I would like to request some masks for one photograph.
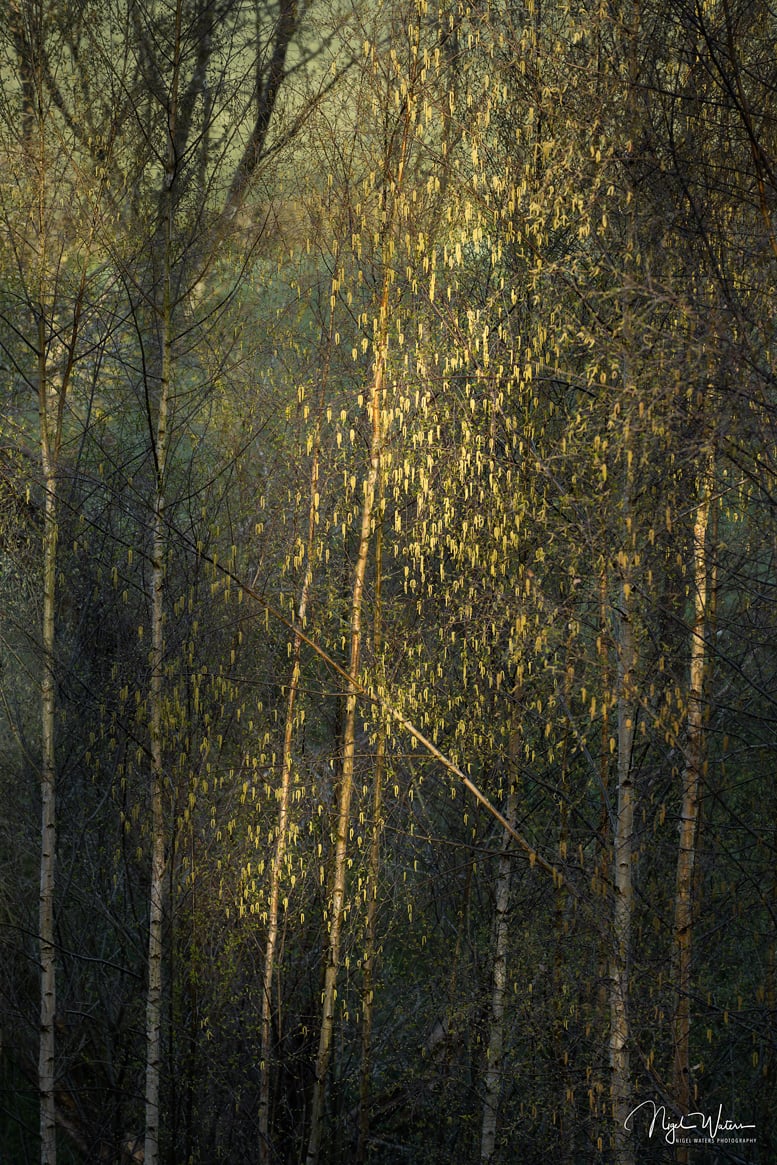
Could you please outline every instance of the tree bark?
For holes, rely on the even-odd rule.
[[[56,843],[56,754],[55,731],[56,699],[55,672],[56,584],[57,543],[58,537],[56,450],[52,442],[46,358],[45,318],[41,304],[38,331],[38,361],[41,449],[45,496],[44,510],[41,711],[42,750],[41,767],[41,837],[39,929],[41,975],[40,998],[40,1034],[38,1071],[40,1102],[41,1165],[56,1165],[55,1064],[56,962],[54,915]]]
[[[322,1015],[311,1110],[311,1127],[305,1165],[318,1165],[323,1126],[325,1085],[331,1054],[337,981],[339,969],[342,928],[346,902],[347,852],[355,754],[355,726],[358,686],[354,681],[359,671],[361,654],[363,596],[381,451],[381,400],[385,372],[388,322],[389,276],[388,271],[384,279],[379,313],[378,340],[370,399],[371,429],[369,467],[364,486],[360,531],[351,598],[349,672],[351,679],[347,682],[343,742],[343,755],[339,793],[333,874],[333,887],[328,924],[329,931],[322,998]]]
[[[376,926],[381,852],[383,783],[385,774],[386,732],[385,722],[381,718],[377,733],[375,762],[373,774],[373,801],[368,873],[362,996],[362,1030],[358,1129],[356,1165],[365,1165],[370,1127],[370,1102],[372,1087],[372,1041],[375,989],[375,969],[377,954],[377,937]],[[383,499],[381,490],[376,538],[375,565],[375,605],[373,623],[373,653],[382,683],[384,677],[382,658],[383,645],[382,630],[382,557],[383,533],[381,508]]]
[[[701,487],[701,496],[696,511],[693,533],[693,581],[694,615],[690,644],[689,689],[687,716],[687,737],[683,775],[679,846],[677,866],[674,925],[677,994],[674,1021],[673,1097],[679,1113],[688,1114],[690,1102],[690,1003],[694,876],[700,803],[700,789],[705,757],[704,694],[708,608],[708,568],[707,537],[711,499],[713,464],[710,458]],[[676,1160],[683,1165],[690,1159],[687,1146],[677,1145]]]
[[[159,1156],[163,989],[162,984],[164,900],[166,853],[164,806],[164,769],[163,718],[165,638],[164,620],[167,531],[165,490],[169,436],[169,411],[173,364],[172,343],[172,246],[176,165],[175,151],[182,8],[177,2],[173,70],[168,118],[168,146],[166,167],[169,183],[163,203],[162,221],[164,248],[162,277],[160,383],[155,427],[149,417],[153,440],[155,482],[153,504],[151,603],[150,749],[151,757],[151,852],[148,941],[148,976],[146,1002],[146,1049],[144,1165],[158,1165]]]
[[[632,402],[637,392],[630,369],[634,340],[633,265],[638,239],[634,188],[627,177],[629,199],[626,212],[626,251],[621,329],[622,386],[624,482],[621,506],[623,536],[620,557],[621,583],[618,616],[617,723],[617,803],[614,844],[612,957],[610,975],[610,1055],[612,1111],[614,1126],[615,1165],[634,1165],[633,1141],[625,1126],[634,1104],[630,1060],[629,984],[634,893],[633,878],[634,789],[632,764],[636,709],[635,690],[636,647],[634,631],[633,570],[637,561],[634,501],[634,464],[636,457]],[[630,141],[634,141],[638,119],[636,105],[640,66],[638,38],[641,26],[640,0],[632,0],[629,14],[632,22],[624,27],[627,72],[626,129]]]
[[[622,613],[621,617],[618,672],[618,715],[617,812],[614,848],[613,944],[610,975],[610,1053],[612,1108],[615,1129],[616,1165],[633,1165],[634,1156],[625,1122],[633,1106],[630,1063],[628,1002],[633,900],[632,864],[633,844],[634,794],[631,763],[634,732],[634,711],[631,692],[635,662],[635,651],[629,599],[626,581],[621,590]]]
[[[634,892],[633,877],[634,789],[632,763],[636,711],[635,686],[636,651],[634,630],[633,569],[636,562],[633,465],[635,457],[630,404],[625,400],[624,444],[625,479],[621,503],[624,536],[620,553],[621,581],[618,609],[617,712],[617,801],[613,853],[612,947],[610,973],[610,1057],[612,1112],[614,1125],[615,1165],[633,1165],[634,1155],[631,1136],[624,1125],[634,1105],[630,1062],[629,983]],[[626,398],[635,390],[628,376],[628,357],[631,334],[631,306],[628,293],[625,298],[623,321],[624,365],[623,387]]]
[[[165,634],[164,629],[165,566],[167,543],[165,509],[164,479],[168,437],[168,410],[171,367],[170,352],[169,301],[165,306],[162,379],[155,445],[157,459],[152,558],[150,729],[151,775],[151,861],[149,894],[148,981],[146,1002],[145,1165],[157,1165],[159,1152],[162,1021],[162,979],[164,894],[166,858],[163,787],[164,777],[163,720]]]
[[[281,883],[287,844],[293,765],[293,745],[296,702],[300,684],[302,638],[298,629],[292,640],[292,669],[287,698],[280,786],[278,790],[278,813],[275,842],[270,869],[270,896],[263,976],[260,1046],[259,1155],[261,1165],[268,1165],[270,1158],[270,1070],[272,1048],[273,982],[279,927]],[[334,329],[334,319],[332,315],[325,367],[323,371],[311,466],[307,541],[304,576],[297,609],[297,628],[304,627],[313,579],[313,564],[319,501],[320,424]]]
[[[324,973],[322,1016],[311,1107],[311,1124],[305,1165],[318,1165],[323,1127],[325,1085],[331,1053],[342,928],[345,911],[347,870],[347,851],[354,772],[356,705],[361,688],[358,679],[361,655],[363,595],[381,463],[382,435],[382,400],[388,352],[389,300],[393,274],[389,257],[400,192],[402,188],[411,126],[411,110],[405,104],[395,174],[391,174],[391,150],[385,159],[386,183],[385,227],[383,234],[383,279],[377,320],[374,368],[368,404],[370,423],[369,468],[364,482],[360,529],[350,605],[350,644],[343,738],[343,750],[333,868],[333,887],[328,925],[329,934]]]

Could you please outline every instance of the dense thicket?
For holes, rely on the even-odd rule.
[[[777,880],[775,876],[775,422],[773,303],[777,276],[774,12],[759,0],[486,3],[298,4],[290,0],[94,0],[76,5],[11,0],[0,43],[0,340],[4,385],[0,435],[0,944],[0,1157],[4,1161],[345,1163],[762,1161],[774,1158]],[[669,1126],[710,1116],[714,1143],[689,1147]]]

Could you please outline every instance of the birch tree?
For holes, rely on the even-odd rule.
[[[6,356],[15,378],[34,392],[37,402],[37,436],[42,488],[40,740],[41,840],[40,862],[39,935],[41,975],[38,1074],[40,1109],[41,1160],[51,1165],[56,1161],[58,1113],[56,1095],[57,1068],[55,1039],[57,964],[56,918],[57,798],[58,761],[57,738],[58,700],[57,617],[61,479],[66,446],[73,436],[71,392],[91,339],[86,337],[94,323],[104,283],[95,267],[103,213],[104,179],[93,170],[83,172],[71,129],[62,119],[51,91],[57,86],[48,58],[52,29],[43,12],[31,4],[12,8],[7,32],[3,102],[3,145],[16,168],[16,182],[3,184],[2,211],[6,241],[5,258],[14,283],[16,312],[4,312]],[[14,338],[22,340],[23,350],[17,349]]]

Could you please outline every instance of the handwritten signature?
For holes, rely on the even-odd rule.
[[[662,1133],[667,1144],[674,1145],[678,1134],[695,1131],[700,1132],[714,1142],[720,1134],[755,1129],[755,1124],[742,1124],[724,1118],[721,1104],[715,1117],[699,1112],[688,1113],[676,1121],[669,1118],[665,1105],[658,1105],[654,1100],[646,1100],[635,1107],[624,1120],[624,1129],[631,1131],[633,1118],[642,1109],[652,1110],[652,1117],[647,1136],[652,1137],[657,1128]]]

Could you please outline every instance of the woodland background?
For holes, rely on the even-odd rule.
[[[776,1071],[777,398],[774,315],[777,268],[777,14],[765,0],[278,0],[5,0],[0,46],[0,1160],[10,1163],[497,1163],[772,1162],[777,1158]],[[757,1145],[671,1146],[628,1113],[644,1100],[756,1125]]]

